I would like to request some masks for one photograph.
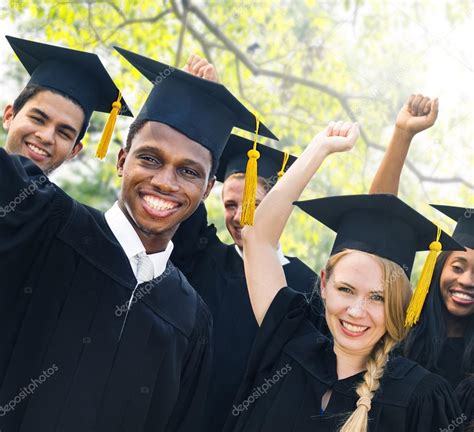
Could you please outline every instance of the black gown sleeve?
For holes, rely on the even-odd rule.
[[[249,360],[245,379],[249,384],[253,382],[253,378],[259,369],[275,363],[281,354],[282,348],[292,337],[306,318],[308,313],[308,304],[304,294],[294,291],[292,288],[286,287],[280,290],[273,300],[265,316],[261,326],[258,330]],[[248,392],[248,389],[243,390],[241,386],[241,392]]]
[[[211,315],[207,307],[200,297],[198,297],[198,308],[196,322],[191,339],[190,345],[181,377],[180,389],[177,401],[169,422],[166,428],[166,432],[191,432],[200,431],[204,413],[204,405],[207,393],[210,374],[212,353],[211,345],[212,319]]]
[[[470,432],[474,432],[474,374],[460,382],[455,391],[456,395],[461,406],[462,413],[466,416],[466,431]]]
[[[417,386],[410,399],[408,406],[406,432],[427,432],[449,430],[454,430],[460,432],[465,430],[465,421],[462,415],[462,412],[456,397],[450,385],[440,376],[430,373],[425,376]]]
[[[26,158],[7,154],[4,149],[0,149],[0,253],[9,251],[26,242],[42,225],[46,220],[51,209],[50,204],[55,196],[55,189],[46,176],[36,164]]]
[[[255,380],[260,371],[267,370],[273,370],[274,365],[278,362],[282,353],[283,346],[293,337],[307,317],[309,305],[304,294],[296,291],[289,287],[285,287],[280,290],[275,297],[272,302],[257,333],[247,365],[247,369],[242,383],[234,399],[237,404],[246,399],[252,392],[255,386]],[[223,432],[232,432],[241,416],[229,415],[225,424]]]

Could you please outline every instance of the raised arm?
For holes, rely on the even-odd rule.
[[[438,113],[439,102],[437,98],[432,100],[428,97],[419,94],[417,95],[411,95],[400,111],[397,117],[393,134],[382,161],[376,173],[370,189],[370,193],[389,193],[397,195],[399,187],[399,182],[403,166],[405,162],[412,139],[418,133],[430,127],[435,123]]]
[[[245,270],[250,299],[257,322],[261,324],[268,309],[278,291],[286,285],[286,280],[277,253],[278,241],[292,211],[294,201],[298,199],[304,189],[327,156],[332,153],[350,150],[354,145],[359,135],[359,128],[357,123],[331,122],[325,130],[316,135],[301,155],[282,178],[265,197],[256,210],[254,225],[245,227],[243,231],[244,257]]]

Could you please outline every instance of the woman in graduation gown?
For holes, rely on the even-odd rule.
[[[468,378],[470,374],[474,374],[474,220],[471,216],[473,209],[449,206],[432,205],[458,222],[452,236],[465,247],[466,251],[445,252],[441,253],[437,260],[433,278],[419,322],[410,332],[404,346],[404,354],[430,370],[442,376],[449,381],[453,388],[462,387],[456,392],[462,395],[467,392],[474,394],[473,380]],[[472,403],[468,403],[468,398],[462,396],[460,400],[464,415],[471,421],[474,415]],[[464,380],[463,385],[459,384]]]
[[[298,203],[301,208],[338,232],[331,257],[321,276],[321,293],[326,306],[326,319],[334,342],[323,336],[308,318],[308,304],[303,296],[288,287],[276,254],[277,242],[291,212],[292,206],[328,153],[350,149],[358,137],[358,125],[338,123],[330,126],[316,137],[283,178],[262,202],[257,210],[254,226],[244,229],[244,260],[249,293],[256,318],[261,326],[254,345],[245,377],[224,430],[252,432],[367,431],[431,431],[447,427],[461,415],[457,401],[446,381],[409,360],[391,355],[393,348],[405,335],[405,311],[410,298],[409,275],[416,250],[424,248],[436,236],[436,227],[396,197],[383,195],[365,195],[327,198]],[[445,248],[461,248],[448,235],[441,233],[440,240]]]
[[[474,208],[432,205],[437,209],[457,222],[452,237],[467,249],[463,251],[443,252],[438,256],[431,285],[418,323],[408,334],[404,347],[404,354],[431,371],[442,376],[455,388],[464,380],[463,384],[456,393],[462,395],[467,393],[474,394],[473,380],[468,378],[474,371]],[[391,142],[372,186],[372,191],[397,194],[402,170],[412,139],[416,133],[434,124],[438,110],[438,101],[422,95],[411,95],[398,115]],[[468,397],[460,396],[461,406],[466,417],[472,420],[474,412]]]

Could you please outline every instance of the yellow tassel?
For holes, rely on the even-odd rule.
[[[260,156],[260,152],[257,149],[257,140],[260,121],[256,114],[256,128],[253,147],[247,154],[249,159],[246,167],[244,191],[241,217],[240,224],[242,225],[253,225],[255,213],[258,169],[257,161]]]
[[[407,312],[405,323],[405,327],[411,327],[417,323],[421,314],[424,304],[431,282],[437,258],[442,249],[442,245],[439,241],[441,233],[441,229],[437,226],[437,233],[436,240],[431,243],[429,247],[430,250],[426,259],[416,288],[412,296]]]
[[[120,101],[122,97],[120,91],[117,100],[112,103],[112,109],[110,113],[103,131],[102,136],[97,149],[96,153],[96,157],[102,160],[106,156],[115,126],[117,117],[122,106]]]
[[[289,159],[289,153],[286,151],[284,151],[282,166],[280,170],[277,174],[278,178],[279,181],[283,175],[284,175],[286,166]]]

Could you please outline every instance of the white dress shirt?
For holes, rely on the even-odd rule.
[[[135,258],[136,255],[142,252],[146,253],[144,246],[135,230],[116,202],[105,214],[105,218],[107,223],[123,249],[129,261],[136,278],[137,276],[137,261]],[[154,272],[154,279],[161,275],[165,270],[174,246],[171,240],[164,251],[152,254],[147,254],[153,264]]]

